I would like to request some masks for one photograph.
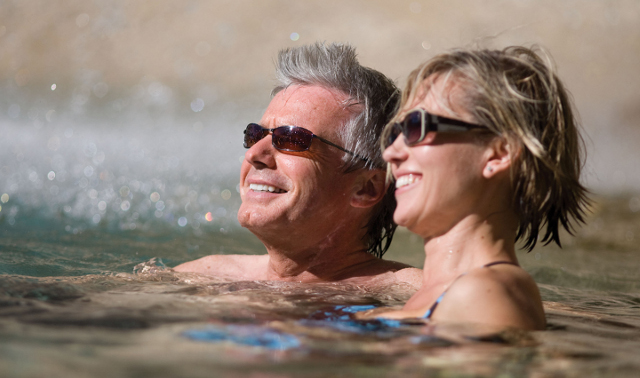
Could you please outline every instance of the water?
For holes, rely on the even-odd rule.
[[[211,277],[172,273],[165,268],[208,253],[262,253],[262,246],[249,233],[230,223],[225,233],[208,222],[196,229],[168,222],[145,226],[147,219],[138,217],[141,226],[131,229],[92,224],[83,229],[65,227],[78,220],[38,215],[22,204],[11,226],[5,214],[0,232],[0,369],[2,376],[19,377],[44,376],[240,376],[461,376],[636,376],[640,365],[636,358],[640,350],[640,282],[636,279],[640,264],[635,241],[640,229],[640,216],[633,197],[599,200],[595,213],[574,239],[565,237],[565,248],[539,247],[529,254],[521,253],[520,260],[540,285],[549,323],[547,331],[527,333],[507,333],[485,340],[463,339],[464,330],[411,322],[403,324],[353,320],[352,310],[403,304],[412,291],[404,286],[384,286],[373,289],[339,284],[300,284],[269,282],[229,282]],[[420,241],[409,233],[400,230],[388,257],[420,265]],[[3,207],[2,213],[19,196],[15,195]]]
[[[32,114],[2,121],[0,150],[0,375],[16,377],[55,376],[101,377],[120,376],[252,376],[501,376],[636,376],[640,365],[635,359],[640,350],[640,257],[637,245],[640,234],[640,197],[630,195],[597,199],[588,222],[574,237],[564,236],[564,250],[549,245],[519,256],[522,264],[539,282],[549,322],[548,331],[529,333],[509,333],[482,340],[464,338],[465,329],[430,326],[421,322],[395,324],[354,320],[349,306],[398,306],[412,294],[411,288],[388,284],[372,288],[337,284],[311,285],[255,282],[229,282],[211,277],[173,273],[166,268],[209,254],[264,254],[264,247],[234,219],[240,202],[237,190],[242,123],[223,115],[201,124],[184,116],[165,114],[161,117],[136,109],[102,123],[60,108],[55,120],[36,107]],[[400,230],[387,257],[421,267],[423,257],[420,239]]]
[[[516,376],[637,376],[640,369],[640,281],[640,204],[637,153],[638,129],[637,50],[640,11],[636,2],[593,3],[508,1],[455,4],[429,1],[393,2],[341,1],[338,14],[323,2],[216,2],[195,0],[163,6],[98,1],[60,6],[54,2],[5,2],[0,10],[0,61],[0,377],[40,377],[251,376],[255,377],[332,376]],[[384,286],[373,289],[337,284],[313,285],[232,281],[170,272],[165,268],[209,254],[264,254],[264,247],[234,220],[240,201],[236,187],[243,150],[240,141],[243,125],[259,118],[273,83],[271,62],[279,48],[320,40],[353,42],[363,62],[399,81],[428,56],[490,36],[488,46],[540,43],[550,49],[583,117],[589,154],[585,172],[588,185],[604,193],[626,193],[597,199],[593,214],[573,238],[564,236],[565,249],[540,246],[518,258],[540,285],[549,324],[545,332],[507,333],[484,340],[463,339],[464,329],[432,326],[419,322],[398,324],[353,320],[352,309],[400,305],[412,294],[406,286]],[[400,231],[387,258],[422,266],[421,242],[413,235]]]

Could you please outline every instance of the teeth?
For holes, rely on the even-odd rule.
[[[395,183],[396,188],[400,188],[411,184],[420,180],[420,177],[417,177],[411,174],[407,175],[404,175],[398,178],[397,177],[396,184]]]
[[[281,189],[277,188],[273,186],[256,184],[250,184],[250,189],[254,191],[266,192],[275,193],[284,193],[285,191]]]

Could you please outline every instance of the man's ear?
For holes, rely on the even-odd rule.
[[[353,207],[364,208],[372,207],[382,200],[386,192],[387,185],[385,180],[386,176],[386,171],[377,169],[375,170],[367,170],[361,173],[356,180],[353,193],[351,200],[351,204]]]
[[[504,172],[509,172],[512,163],[512,159],[516,157],[519,152],[519,148],[511,145],[506,139],[499,137],[491,141],[487,150],[487,160],[484,166],[483,176],[488,179]]]

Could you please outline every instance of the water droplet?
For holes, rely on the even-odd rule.
[[[294,32],[290,34],[290,39],[293,41],[298,41],[300,37],[298,33]]]
[[[205,105],[204,100],[200,98],[195,98],[191,103],[191,108],[194,112],[198,112],[202,111]]]
[[[90,20],[90,16],[84,12],[76,17],[76,25],[80,28],[87,26]]]
[[[57,87],[55,83],[51,85],[51,90],[54,91]]]
[[[633,241],[635,236],[633,231],[627,231],[625,235],[625,239],[630,242]]]
[[[129,196],[130,191],[129,187],[125,186],[124,186],[120,188],[119,192],[121,196],[121,197],[125,198]]]
[[[54,121],[55,120],[56,112],[56,111],[52,109],[48,111],[45,116],[46,120],[50,123]]]
[[[188,222],[187,220],[188,219],[184,217],[180,217],[178,220],[178,224],[181,228],[182,227],[186,226]]]
[[[108,92],[109,91],[109,87],[106,83],[102,82],[100,82],[92,86],[92,91],[95,96],[99,98],[103,98]]]

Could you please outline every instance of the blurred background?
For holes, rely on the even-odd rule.
[[[509,45],[542,45],[551,53],[581,115],[588,155],[583,181],[599,196],[624,196],[630,212],[640,211],[640,153],[637,147],[640,140],[640,2],[633,0],[592,1],[564,0],[404,1],[360,0],[252,1],[248,0],[220,1],[34,1],[2,0],[0,8],[0,223],[12,226],[26,218],[31,226],[39,219],[52,219],[71,233],[99,225],[131,230],[159,222],[200,232],[201,225],[210,223],[223,232],[234,225],[239,198],[237,190],[238,173],[244,152],[240,139],[245,124],[259,119],[270,98],[269,94],[274,82],[273,65],[278,49],[321,41],[350,43],[356,47],[362,64],[380,70],[401,85],[412,68],[436,54],[457,47],[503,48]]]

